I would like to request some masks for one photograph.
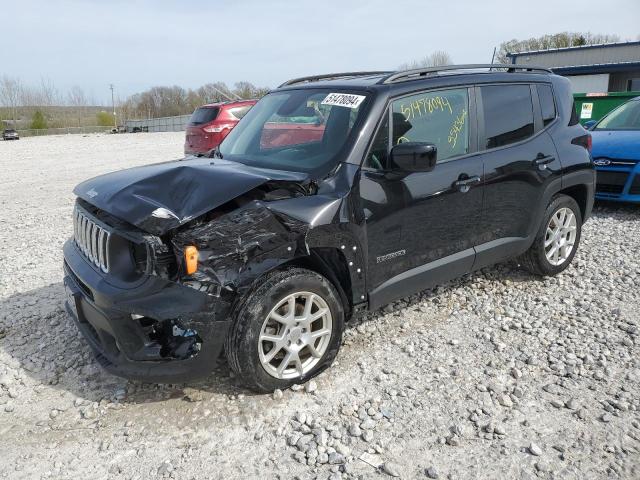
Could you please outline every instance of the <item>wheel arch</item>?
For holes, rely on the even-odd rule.
[[[308,254],[291,260],[284,265],[289,266],[294,265],[314,271],[322,275],[330,281],[338,291],[345,307],[345,318],[349,319],[352,315],[366,300],[366,266],[364,253],[360,243],[351,232],[331,229],[318,229],[310,232],[307,238]]]
[[[588,216],[588,199],[589,191],[586,185],[582,184],[577,184],[572,186],[564,188],[557,193],[559,194],[563,194],[568,196],[574,199],[578,205],[580,209],[581,216],[583,220]]]
[[[594,202],[595,194],[595,185],[596,173],[594,168],[590,166],[571,172],[564,174],[562,180],[562,186],[556,194],[564,194],[574,199],[580,208],[583,223],[590,217]]]
[[[337,290],[345,311],[345,319],[350,319],[353,309],[352,281],[348,271],[347,261],[340,250],[335,248],[320,247],[310,249],[310,255],[303,257],[299,257],[285,264],[284,267],[288,267],[295,266],[316,272],[329,280]]]

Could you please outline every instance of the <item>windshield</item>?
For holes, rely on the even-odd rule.
[[[640,101],[635,100],[627,102],[611,112],[596,125],[595,130],[640,130]]]
[[[226,159],[264,168],[309,172],[329,164],[347,144],[351,142],[353,126],[362,115],[364,101],[367,96],[321,89],[301,89],[272,93],[266,96],[257,103],[231,132],[219,147],[220,154]]]
[[[217,116],[219,108],[215,107],[200,107],[194,111],[190,119],[190,125],[199,125],[213,121]]]

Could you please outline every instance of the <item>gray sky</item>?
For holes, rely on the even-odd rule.
[[[512,38],[523,39],[548,33],[571,31],[616,34],[623,40],[637,40],[640,33],[640,0],[535,0],[524,2],[516,0],[459,0],[455,1],[413,0],[374,0],[360,1],[338,0],[237,0],[233,1],[197,0],[168,1],[74,0],[0,0],[3,55],[0,61],[0,73],[18,77],[27,83],[39,83],[41,77],[51,79],[61,91],[78,84],[100,102],[109,97],[108,84],[113,82],[121,98],[154,85],[179,85],[192,88],[211,81],[224,81],[231,85],[236,81],[247,80],[259,86],[275,86],[288,78],[310,74],[352,70],[391,69],[440,49],[449,52],[456,64],[490,62],[493,47]]]

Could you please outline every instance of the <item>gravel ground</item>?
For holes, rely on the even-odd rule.
[[[0,143],[0,397],[0,478],[262,478],[339,479],[374,478],[509,479],[548,478],[575,479],[640,478],[640,263],[640,207],[599,204],[584,229],[582,243],[572,266],[557,278],[539,279],[519,270],[514,263],[499,265],[403,300],[350,325],[335,366],[302,388],[261,396],[242,390],[225,365],[199,385],[165,386],[128,382],[101,371],[63,308],[61,244],[71,232],[72,187],[85,178],[116,169],[174,158],[181,154],[182,134],[159,134],[40,137]]]

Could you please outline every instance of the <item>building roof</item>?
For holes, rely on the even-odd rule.
[[[635,69],[640,61],[640,41],[635,41],[571,47],[513,53],[508,54],[513,64],[524,65],[538,65],[553,69],[557,73],[566,73],[565,69],[578,69],[597,68],[603,72],[621,71],[630,68]]]
[[[615,42],[599,44],[586,45],[566,47],[535,50],[519,52],[507,53],[507,57],[513,58],[519,56],[543,53],[550,53],[563,51],[580,50],[592,49],[615,48],[621,46],[640,46],[640,41],[631,41],[627,42]]]

